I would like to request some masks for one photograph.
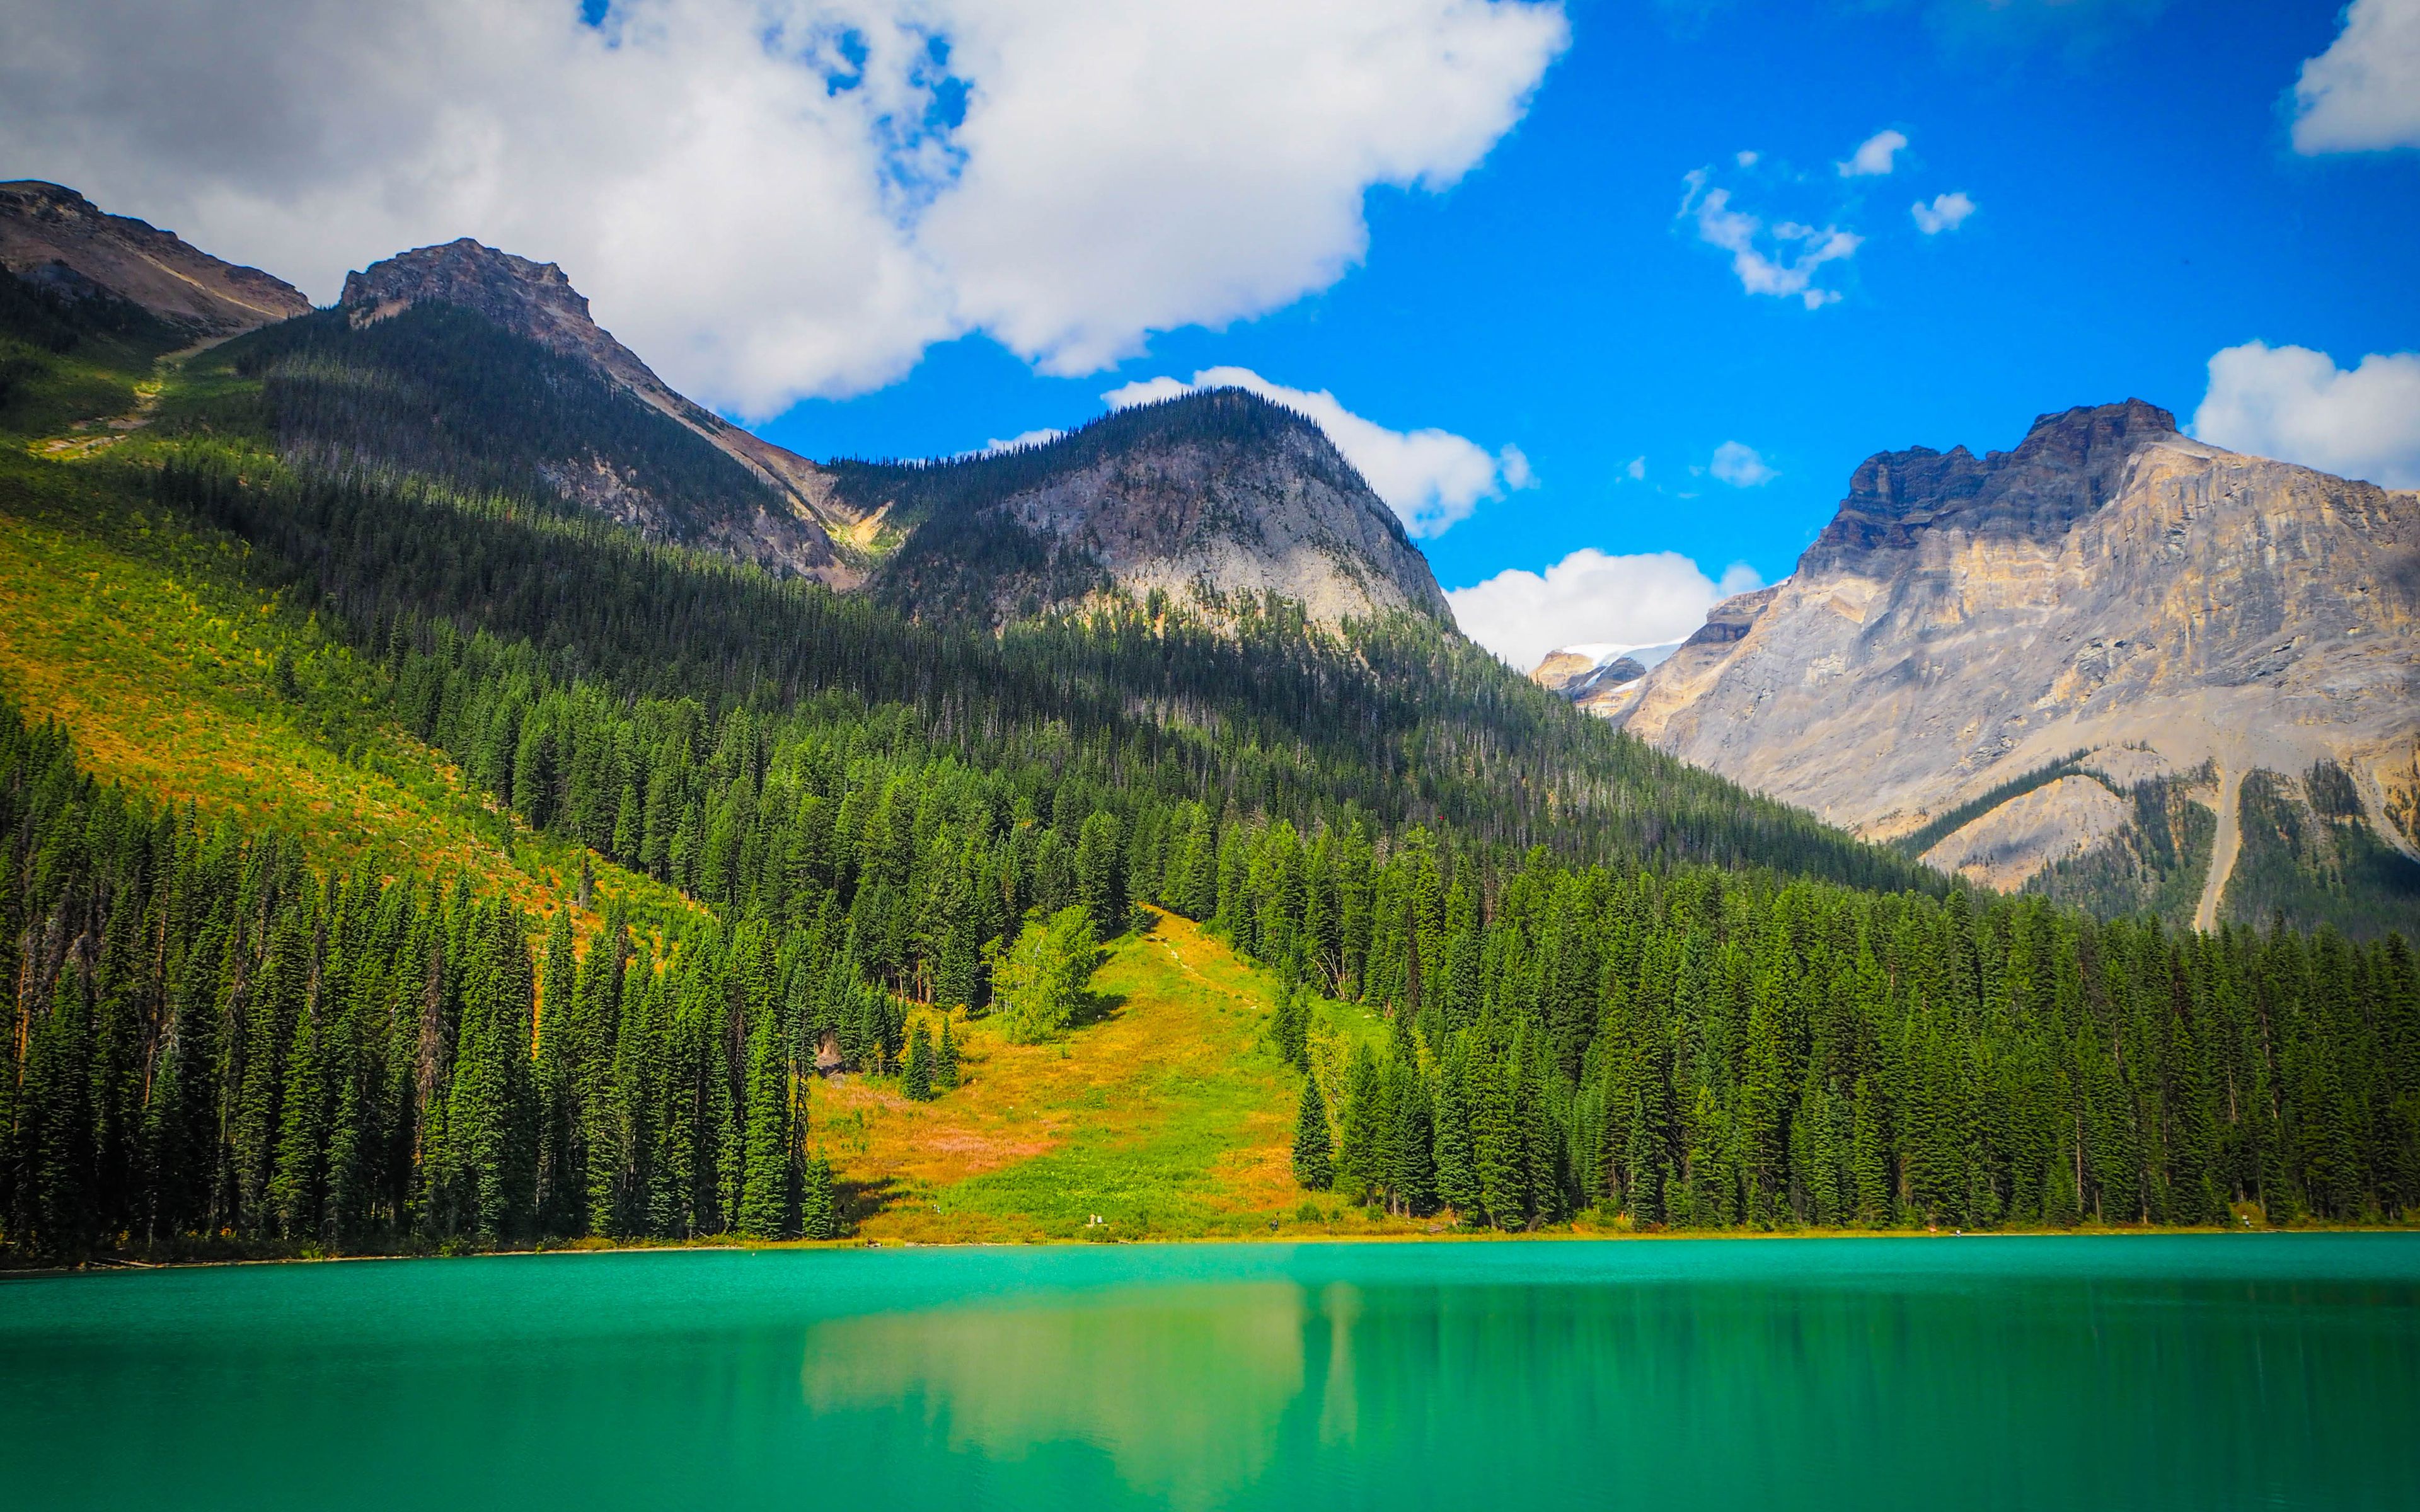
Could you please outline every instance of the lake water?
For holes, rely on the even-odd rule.
[[[1118,1247],[590,1255],[196,1270],[0,1280],[0,1504],[19,1507],[2420,1507],[2420,1234]]]

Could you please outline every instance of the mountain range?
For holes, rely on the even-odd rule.
[[[0,309],[0,924],[15,959],[0,1091],[0,1257],[268,1255],[711,1239],[1012,1239],[1510,1229],[2362,1222],[2420,1203],[2420,980],[2409,949],[2393,743],[2410,732],[2410,497],[2211,450],[2141,403],[2049,416],[2013,454],[1886,453],[1790,581],[1724,605],[1681,647],[1589,646],[1526,679],[1459,634],[1426,563],[1354,467],[1307,418],[1232,389],[1119,410],[1045,444],[922,462],[799,458],[688,401],[599,328],[561,270],[460,240],[365,267],[329,309],[53,186],[17,186]]]
[[[2366,933],[2420,908],[2420,686],[2412,618],[2420,594],[2420,497],[2222,451],[2181,435],[2168,411],[2134,400],[2042,416],[2011,452],[1882,452],[1858,467],[1836,516],[1785,581],[1725,602],[1679,647],[1579,647],[1550,656],[1532,680],[1663,748],[1987,887],[2040,890],[2110,914],[2147,909],[2207,928],[2223,918],[2335,918]],[[337,305],[320,312],[271,275],[230,265],[55,185],[0,185],[0,261],[38,285],[123,299],[208,343],[260,385],[281,451],[296,459],[550,497],[669,544],[697,547],[932,619],[994,625],[1115,598],[1217,615],[1283,602],[1327,628],[1403,609],[1450,626],[1444,594],[1400,523],[1313,423],[1244,392],[1219,391],[1120,411],[1042,444],[928,461],[811,460],[767,442],[678,393],[604,330],[562,270],[464,239],[407,252],[349,275]]]
[[[1992,887],[2031,888],[2116,913],[2150,909],[2181,923],[2332,918],[2365,932],[2420,919],[2420,496],[2223,450],[2182,436],[2169,411],[2133,400],[2042,415],[2010,452],[1916,449],[1876,454],[1856,470],[1838,513],[1783,582],[1725,601],[1670,658],[1586,702],[1661,748]]]

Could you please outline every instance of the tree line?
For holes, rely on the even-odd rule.
[[[210,1238],[277,1247],[394,1248],[565,1237],[834,1236],[842,1226],[829,1164],[810,1150],[808,1080],[826,1043],[870,1071],[896,1071],[908,1029],[902,1003],[867,984],[830,915],[799,931],[703,918],[675,942],[647,942],[609,909],[591,945],[577,949],[568,909],[540,922],[465,885],[374,870],[315,874],[290,841],[149,805],[79,771],[66,733],[0,705],[0,923],[14,945],[9,1075],[0,1076],[0,1245],[22,1253],[67,1254],[120,1242],[166,1248]]]
[[[1304,1180],[1417,1215],[1441,1211],[1512,1229],[1556,1222],[1591,1206],[1662,1226],[2212,1224],[2255,1202],[2270,1222],[2400,1218],[2420,1203],[2420,974],[2401,935],[2357,946],[2332,929],[2177,931],[2147,918],[2101,923],[2031,898],[1877,894],[1767,875],[1567,868],[1539,854],[1509,877],[1458,875],[1418,835],[1372,871],[1357,836],[1300,835],[1269,825],[1221,855],[1216,920],[1242,948],[1297,984],[1272,1025],[1278,1048],[1308,1072],[1295,1163]],[[1320,1036],[1294,993],[1327,993],[1378,1009],[1391,1031],[1380,1047]]]

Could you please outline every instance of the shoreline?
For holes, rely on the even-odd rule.
[[[13,1281],[148,1271],[373,1262],[682,1253],[1047,1248],[1085,1246],[1179,1246],[1301,1244],[1521,1243],[1895,1240],[2198,1237],[2368,1233],[2420,1234],[2420,1222],[2373,1224],[2303,1224],[2285,1227],[2205,1226],[2079,1226],[2068,1228],[2032,1227],[1968,1231],[1917,1228],[1740,1230],[1736,1229],[1625,1231],[1614,1229],[1513,1233],[1494,1231],[1342,1233],[1317,1231],[1212,1236],[1152,1236],[1091,1239],[1056,1236],[943,1241],[865,1235],[835,1240],[746,1241],[730,1236],[636,1243],[576,1242],[440,1253],[405,1251],[159,1259],[107,1257],[71,1264],[13,1266],[0,1261],[0,1287]]]

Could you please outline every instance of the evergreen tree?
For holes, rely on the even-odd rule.
[[[934,1057],[931,1085],[937,1093],[954,1090],[960,1085],[959,1053],[953,1030],[952,1020],[944,1016]]]
[[[754,1239],[779,1239],[798,1236],[801,1222],[801,1181],[792,1075],[773,1012],[758,1011],[748,1035],[744,1181],[737,1206],[738,1231]]]
[[[1335,1172],[1327,1112],[1314,1077],[1306,1076],[1299,1104],[1292,1153],[1292,1166],[1296,1183],[1311,1191],[1326,1191],[1334,1183]]]
[[[830,1165],[818,1153],[807,1161],[802,1178],[800,1209],[802,1236],[815,1241],[840,1238],[845,1230]]]
[[[1466,1090],[1467,1061],[1464,1040],[1457,1036],[1437,1078],[1434,1118],[1434,1164],[1438,1201],[1465,1219],[1476,1217],[1483,1210],[1474,1160],[1471,1110]]]
[[[924,1024],[920,1020],[910,1032],[907,1043],[902,1080],[902,1093],[912,1101],[931,1102],[935,1095],[933,1076],[934,1053],[928,1031]]]
[[[1074,860],[1077,900],[1089,914],[1097,938],[1109,939],[1125,933],[1128,905],[1125,838],[1116,814],[1098,810],[1083,822]]]

